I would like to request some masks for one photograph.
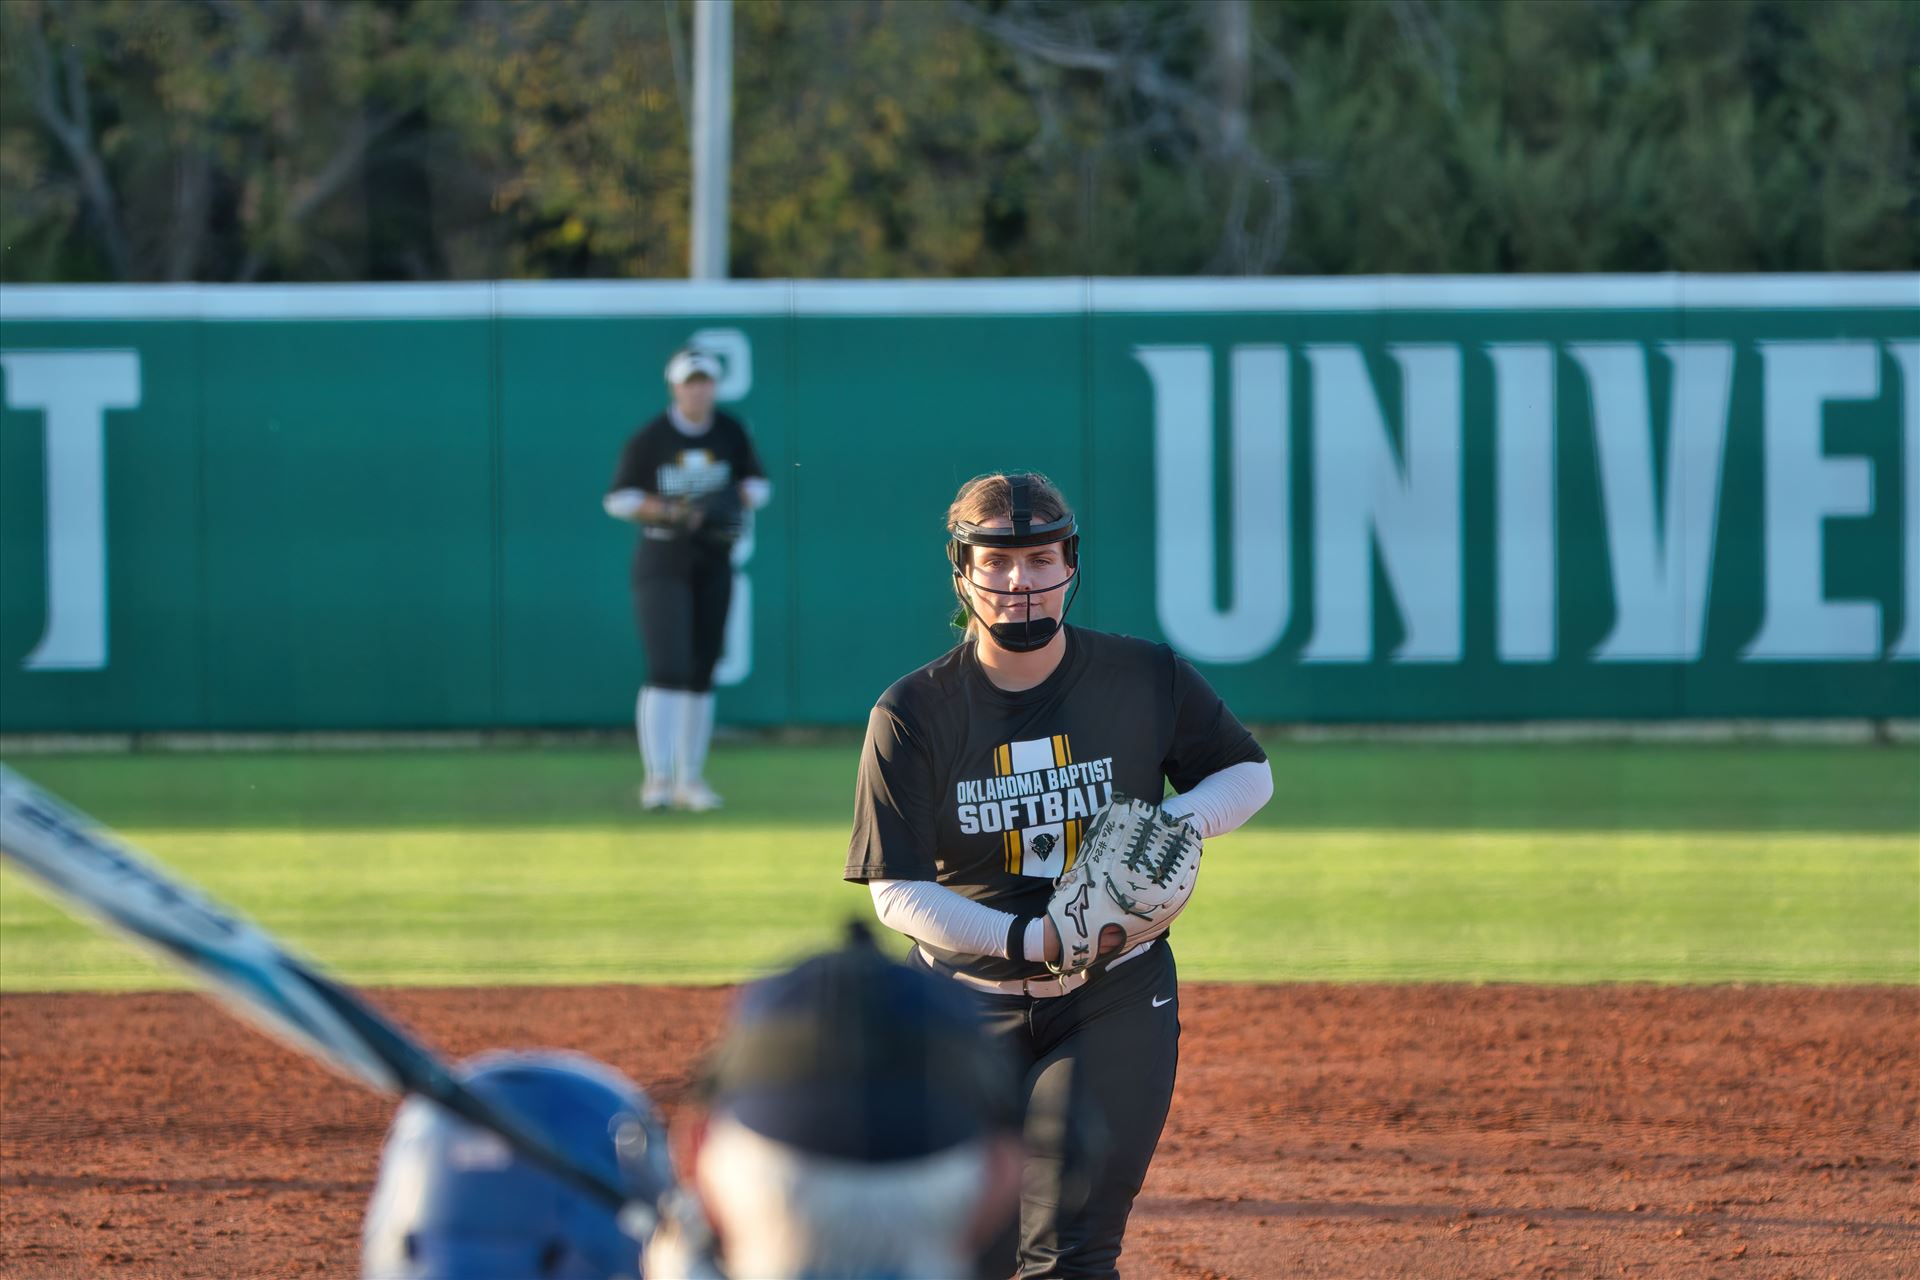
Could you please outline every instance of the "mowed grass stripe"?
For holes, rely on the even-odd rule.
[[[1920,833],[1920,747],[1620,744],[1491,745],[1336,743],[1271,746],[1277,794],[1256,822],[1281,828],[1529,830],[1769,830]],[[640,826],[634,798],[639,766],[631,750],[605,749],[254,753],[20,757],[13,767],[109,823],[128,830],[289,827],[294,829]],[[709,772],[730,803],[720,822],[779,826],[825,824],[847,830],[859,744],[849,739],[821,745],[720,745]],[[711,827],[716,819],[657,815],[644,819],[652,830]]]
[[[1368,747],[1355,754],[1325,747],[1276,752],[1281,794],[1249,830],[1210,843],[1200,894],[1176,931],[1183,973],[1197,980],[1920,982],[1920,821],[1893,821],[1920,806],[1920,752],[1881,749],[1659,748],[1658,784],[1629,749]],[[632,762],[616,752],[50,758],[12,763],[110,822],[169,866],[357,983],[727,982],[753,975],[833,938],[844,919],[872,917],[864,891],[840,882],[852,750],[839,746],[722,751],[714,773],[737,800],[725,815],[646,817],[632,810]],[[0,875],[0,990],[152,988],[179,982],[119,940],[69,918],[10,873]],[[1653,797],[1643,807],[1598,805],[1593,827],[1519,827],[1513,818],[1543,805],[1522,783],[1577,794],[1599,772],[1621,791]],[[1488,782],[1468,806],[1457,792],[1443,803],[1426,786],[1500,775],[1517,777],[1504,808]],[[461,794],[483,813],[459,824],[424,821]],[[219,795],[217,820],[188,824],[194,795]],[[1840,775],[1860,803],[1842,810],[1828,787]],[[265,821],[234,821],[261,792]],[[577,814],[598,802],[615,816],[596,824]],[[324,809],[329,821],[293,826],[298,811]],[[1412,825],[1409,811],[1451,822]]]
[[[1259,981],[1294,980],[1600,982],[1920,982],[1920,856],[1911,837],[1767,833],[1365,832],[1262,832],[1214,842],[1198,899],[1183,919],[1178,938],[1183,972],[1199,978]]]

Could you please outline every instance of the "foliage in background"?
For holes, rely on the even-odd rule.
[[[1556,0],[1552,4],[1474,0],[752,0],[736,6],[731,250],[736,276],[830,278],[1106,274],[1912,269],[1920,246],[1920,7],[1894,0]],[[685,0],[8,0],[0,9],[0,271],[7,280],[299,280],[682,276],[687,258],[691,7]]]
[[[435,112],[460,119],[478,104],[447,71],[446,52],[465,36],[453,5],[272,3],[261,0],[90,0],[9,0],[0,10],[6,76],[0,82],[0,222],[7,279],[232,280],[358,278],[386,239],[411,276],[440,274],[433,229],[413,214],[404,170],[427,162],[419,149],[422,120]]]

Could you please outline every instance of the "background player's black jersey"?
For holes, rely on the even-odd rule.
[[[709,494],[765,473],[745,426],[731,415],[716,411],[707,432],[697,435],[684,434],[664,411],[633,434],[623,449],[610,490],[635,489],[668,498]],[[724,545],[704,544],[682,532],[643,524],[634,562],[634,574],[641,577],[685,572],[701,552],[724,561],[728,552]]]
[[[986,905],[1027,916],[1043,912],[1055,877],[1072,862],[1088,820],[1119,792],[1158,802],[1168,780],[1181,792],[1234,763],[1265,760],[1264,752],[1198,672],[1166,645],[1068,626],[1062,662],[1041,686],[1015,693],[995,688],[979,665],[971,639],[890,687],[872,711],[857,784],[854,824],[845,877],[851,881],[932,879]],[[919,944],[943,963],[983,978],[1002,979],[1044,974],[1043,964],[954,953]]]

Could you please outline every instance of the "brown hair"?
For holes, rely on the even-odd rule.
[[[962,485],[947,511],[946,526],[950,533],[959,523],[982,524],[999,519],[1011,520],[1012,506],[1009,473],[991,472],[974,477]],[[1073,514],[1063,494],[1045,475],[1028,471],[1030,511],[1034,522],[1044,524],[1063,519]],[[956,579],[954,588],[959,605],[951,621],[954,627],[973,635],[978,625],[963,596],[960,582]],[[971,563],[971,548],[964,551],[967,563]]]

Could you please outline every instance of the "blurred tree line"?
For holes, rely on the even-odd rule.
[[[736,6],[731,251],[737,277],[859,277],[1913,269],[1920,244],[1920,5],[1892,0],[743,0]],[[686,0],[5,0],[0,5],[0,268],[6,280],[225,281],[684,276],[688,253],[691,4]]]

